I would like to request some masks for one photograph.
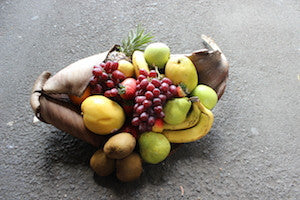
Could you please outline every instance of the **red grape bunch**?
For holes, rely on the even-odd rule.
[[[103,95],[109,98],[112,97],[117,97],[118,93],[118,84],[126,78],[124,74],[120,71],[118,69],[118,63],[109,61],[105,63],[102,63],[99,65],[94,66],[92,73],[93,73],[93,76],[90,81],[91,89],[91,93],[94,94],[105,94]]]
[[[137,78],[137,84],[133,118],[131,122],[132,125],[138,127],[139,132],[151,131],[153,126],[155,123],[156,119],[163,119],[165,115],[163,111],[163,107],[167,100],[177,96],[177,88],[170,79],[165,77],[160,80],[157,73],[155,70],[151,70],[148,74],[147,70],[141,69],[140,74]]]

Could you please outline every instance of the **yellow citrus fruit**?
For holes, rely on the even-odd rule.
[[[111,133],[121,128],[124,123],[125,119],[125,114],[121,106],[115,102],[104,96],[100,95],[94,95],[87,98],[82,102],[81,107],[84,123],[87,128],[91,131],[97,134],[102,135],[106,135]]]
[[[135,73],[133,64],[130,62],[126,60],[121,60],[117,63],[119,64],[118,69],[119,71],[123,72],[126,77],[132,77],[134,74]]]

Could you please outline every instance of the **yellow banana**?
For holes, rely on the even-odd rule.
[[[164,123],[163,128],[165,130],[178,130],[187,129],[192,127],[196,125],[199,120],[201,113],[200,109],[197,102],[193,102],[192,107],[192,111],[189,113],[184,122],[181,123],[176,125],[172,125],[170,124]]]
[[[212,125],[214,120],[214,116],[212,112],[204,107],[200,102],[195,102],[199,108],[201,112],[201,115],[197,125],[191,128],[182,130],[165,130],[162,132],[167,138],[171,143],[186,143],[195,141],[201,138],[206,135],[209,131]]]
[[[140,69],[144,69],[148,71],[149,73],[149,68],[147,63],[144,57],[144,53],[141,51],[136,50],[136,52],[135,50],[132,56],[132,62],[135,69],[135,74],[137,78],[139,75],[139,71]]]

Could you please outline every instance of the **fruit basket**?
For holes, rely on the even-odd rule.
[[[30,102],[35,115],[35,119],[51,125],[98,148],[90,161],[91,168],[100,176],[106,176],[115,171],[118,179],[125,182],[135,180],[142,174],[142,163],[156,164],[163,161],[168,156],[181,144],[195,141],[206,135],[211,128],[214,118],[211,110],[224,93],[228,76],[229,66],[225,56],[215,42],[203,34],[202,38],[207,48],[187,54],[171,54],[168,46],[163,43],[151,43],[152,37],[139,27],[136,32],[132,31],[127,38],[123,40],[121,45],[114,45],[109,51],[97,54],[80,60],[62,69],[54,75],[46,71],[42,72],[33,85]]]

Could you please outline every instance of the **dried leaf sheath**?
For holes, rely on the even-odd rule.
[[[87,86],[92,75],[93,66],[101,63],[107,57],[108,51],[103,53],[97,54],[80,60],[64,68],[52,77],[48,79],[43,87],[43,91],[46,93],[50,93],[69,94],[80,96],[84,91]]]

